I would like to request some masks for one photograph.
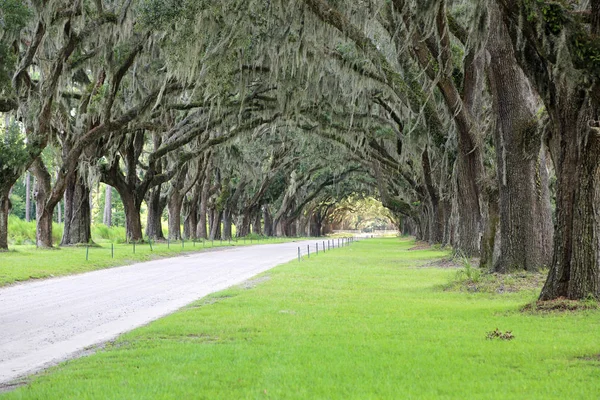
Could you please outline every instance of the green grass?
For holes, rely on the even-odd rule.
[[[88,249],[84,246],[66,247],[59,247],[51,249],[39,249],[34,245],[17,245],[11,246],[9,252],[0,252],[0,286],[22,281],[74,274],[105,268],[130,264],[136,262],[146,261],[162,257],[176,256],[181,253],[208,250],[214,248],[230,246],[240,246],[263,243],[279,243],[297,239],[289,238],[261,238],[260,242],[255,239],[238,239],[231,242],[225,241],[208,241],[202,242],[184,241],[182,247],[182,242],[153,242],[151,250],[149,243],[137,244],[133,253],[133,244],[118,243],[112,244],[102,240]],[[110,245],[114,246],[114,259]]]
[[[600,391],[600,354],[599,312],[593,310],[574,313],[522,314],[518,309],[535,299],[535,290],[503,294],[445,291],[441,288],[456,276],[456,269],[417,266],[436,258],[448,257],[448,252],[436,250],[407,251],[413,244],[405,239],[373,239],[278,267],[264,274],[253,288],[249,285],[229,289],[205,298],[178,312],[127,334],[94,355],[70,361],[35,378],[31,384],[0,396],[4,399],[387,399],[584,399],[597,398]],[[487,333],[497,328],[503,332],[511,330],[515,338],[509,341],[486,339]]]

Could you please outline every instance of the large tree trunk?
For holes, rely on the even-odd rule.
[[[181,213],[182,203],[183,199],[176,188],[171,195],[167,206],[168,208],[168,222],[169,230],[168,235],[171,240],[181,240]]]
[[[34,163],[32,167],[36,176],[36,191],[35,195],[36,205],[36,243],[38,247],[45,248],[51,248],[53,244],[52,241],[52,223],[54,210],[54,206],[48,203],[51,190],[51,179],[50,175],[43,164],[38,159]]]
[[[113,226],[112,225],[112,188],[110,185],[106,185],[105,192],[105,199],[103,217],[103,224],[109,227]]]
[[[561,112],[558,127],[561,149],[556,167],[557,179],[556,210],[556,227],[554,241],[554,252],[550,271],[539,300],[548,300],[564,297],[571,299],[584,299],[590,296],[600,299],[600,192],[600,162],[600,141],[597,130],[589,127],[589,121],[598,120],[598,116],[590,104],[586,94],[582,92],[572,93],[562,93],[562,98],[570,101],[556,105]]]
[[[78,174],[74,174],[69,180],[65,192],[65,223],[61,245],[71,245],[87,243],[91,242],[91,212],[89,200],[90,195],[90,191],[85,182]]]
[[[143,241],[140,211],[141,207],[141,202],[136,201],[134,195],[129,193],[120,193],[124,208],[127,242],[138,242]]]
[[[518,269],[533,271],[550,264],[552,236],[551,213],[548,189],[548,176],[544,149],[536,115],[537,101],[527,79],[517,63],[507,31],[499,16],[499,10],[493,8],[492,17],[492,28],[488,44],[491,60],[489,68],[490,84],[497,120],[494,138],[496,151],[497,167],[497,177],[499,192],[500,249],[499,257],[494,266],[496,272],[505,273]]]
[[[166,203],[161,197],[161,185],[151,189],[147,197],[146,202],[148,210],[146,230],[146,236],[152,240],[163,240],[165,239],[162,228],[162,216]]]

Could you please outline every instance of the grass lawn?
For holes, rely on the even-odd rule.
[[[0,252],[0,286],[22,281],[86,272],[99,269],[130,264],[134,262],[146,261],[162,257],[174,256],[186,252],[209,250],[215,248],[230,246],[240,246],[261,243],[275,243],[284,242],[297,239],[285,238],[261,238],[261,240],[240,239],[231,242],[225,241],[210,241],[202,242],[182,241],[168,243],[164,242],[152,243],[152,250],[148,243],[135,245],[135,252],[132,244],[114,244],[111,250],[111,243],[101,243],[88,249],[84,246],[74,247],[57,247],[49,250],[45,249],[37,249],[35,245],[12,245],[9,252]]]
[[[442,287],[456,276],[456,269],[417,266],[448,254],[437,250],[408,250],[413,242],[395,238],[365,240],[347,247],[275,268],[256,280],[256,286],[246,284],[209,296],[172,315],[124,335],[94,355],[68,362],[34,378],[30,384],[0,396],[4,399],[427,399],[445,398],[466,399],[593,399],[600,395],[600,312],[591,310],[574,313],[526,314],[518,310],[536,298],[536,290],[499,294],[444,291]],[[486,339],[486,333],[496,329],[513,331],[514,339],[509,341]]]

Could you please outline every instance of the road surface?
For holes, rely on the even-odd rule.
[[[307,244],[315,245],[313,241],[232,248],[220,251],[189,254],[173,258],[163,259],[126,266],[101,270],[78,275],[25,283],[0,289],[0,384],[5,384],[17,378],[40,370],[76,355],[90,346],[110,340],[121,334],[172,312],[204,296],[239,283],[273,267],[296,258],[299,245],[305,253]]]

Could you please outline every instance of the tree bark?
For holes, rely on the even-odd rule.
[[[600,165],[597,161],[600,157],[600,143],[598,132],[588,126],[589,121],[598,120],[597,109],[591,105],[585,91],[574,93],[561,93],[563,98],[569,100],[567,104],[561,103],[556,106],[561,112],[558,126],[561,148],[556,167],[557,179],[556,210],[556,227],[554,239],[554,252],[549,275],[540,295],[540,300],[550,300],[562,297],[570,299],[584,299],[590,296],[600,299],[600,184]]]
[[[146,236],[150,239],[155,241],[158,240],[165,240],[162,228],[162,217],[163,211],[166,205],[166,201],[164,197],[161,197],[161,185],[151,189],[147,197],[146,202],[148,210],[146,230]]]
[[[223,234],[222,236],[224,240],[228,240],[232,238],[232,214],[231,209],[227,208],[223,210]]]
[[[90,194],[90,189],[84,180],[77,174],[75,174],[68,180],[65,192],[65,223],[61,245],[65,246],[67,245],[84,244],[92,242],[91,233],[91,212],[89,200]]]
[[[216,240],[221,238],[221,230],[222,212],[218,210],[214,207],[211,211],[210,237],[208,238],[211,240]]]
[[[261,217],[260,206],[259,209],[255,211],[254,216],[254,220],[252,224],[252,231],[253,233],[258,235],[262,235],[261,219],[262,215]]]
[[[206,177],[203,185],[201,194],[200,199],[200,206],[199,211],[198,222],[196,230],[196,234],[197,238],[202,239],[208,239],[207,224],[207,216],[208,200],[210,188],[210,180]]]
[[[492,28],[488,44],[488,50],[491,56],[489,70],[490,84],[497,120],[494,136],[497,164],[497,179],[499,191],[500,253],[494,267],[495,272],[506,273],[517,269],[535,271],[542,267],[550,265],[552,236],[551,213],[548,189],[548,178],[545,155],[545,151],[542,147],[541,129],[538,128],[538,120],[536,116],[536,98],[525,75],[517,63],[508,34],[499,15],[499,9],[492,9]]]
[[[103,224],[107,226],[107,227],[111,227],[112,225],[112,188],[110,185],[106,185],[105,192],[105,200],[103,216]]]
[[[271,214],[267,205],[266,204],[263,208],[264,231],[265,236],[270,237],[274,236],[274,232],[273,219]]]
[[[10,210],[9,190],[4,187],[0,191],[0,251],[4,250],[8,250],[8,218]]]
[[[134,195],[129,193],[120,193],[124,208],[125,216],[125,223],[127,239],[127,242],[140,242],[143,240],[141,220],[140,211],[141,213],[141,202],[137,201]]]
[[[237,236],[240,237],[244,237],[250,234],[251,220],[250,210],[245,209],[240,217],[240,221],[237,227]]]
[[[179,240],[182,238],[181,233],[181,211],[183,199],[178,190],[176,188],[171,195],[169,199],[167,207],[168,209],[168,222],[169,230],[168,235],[170,240]]]
[[[47,203],[50,196],[51,188],[51,179],[50,175],[45,167],[38,158],[36,161],[32,164],[32,168],[36,176],[36,190],[35,194],[36,208],[36,243],[38,247],[46,248],[50,248],[53,246],[52,239],[52,225],[54,210],[54,206]]]

